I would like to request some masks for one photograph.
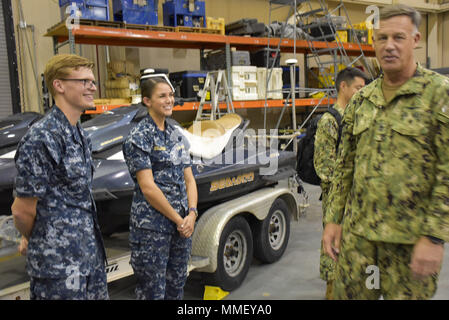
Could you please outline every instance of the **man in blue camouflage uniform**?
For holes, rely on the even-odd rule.
[[[192,242],[191,238],[196,217],[197,194],[196,185],[191,168],[190,156],[182,135],[176,128],[164,119],[171,114],[174,100],[172,88],[163,80],[149,79],[142,84],[142,97],[149,110],[149,115],[138,124],[130,133],[123,146],[123,152],[131,175],[135,183],[135,190],[131,209],[130,226],[131,265],[137,278],[136,294],[138,299],[155,299],[180,300],[183,296],[183,290],[187,276],[187,265],[189,260]]]
[[[16,198],[11,208],[16,226],[23,236],[20,251],[27,254],[27,268],[30,278],[30,299],[108,299],[106,276],[104,263],[106,257],[95,208],[92,191],[93,166],[91,156],[91,144],[78,121],[85,108],[93,106],[93,95],[96,90],[94,78],[92,71],[93,65],[89,60],[75,55],[57,55],[48,61],[44,74],[56,103],[44,118],[31,127],[19,144],[15,158],[18,173],[15,183]]]

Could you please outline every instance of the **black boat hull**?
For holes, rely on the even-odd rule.
[[[96,204],[101,230],[106,234],[128,230],[129,217],[134,189],[134,184],[124,160],[120,159],[122,143],[133,126],[146,116],[147,111],[145,107],[139,105],[130,107],[116,109],[108,114],[101,115],[82,124],[92,141],[95,170],[93,182],[93,193]],[[198,207],[200,214],[209,208],[220,203],[277,183],[279,180],[295,175],[296,157],[293,152],[272,150],[268,151],[258,151],[245,149],[242,145],[242,139],[233,136],[222,153],[213,159],[200,161],[194,158],[192,168],[196,180],[198,191]],[[11,207],[13,200],[13,185],[17,173],[14,163],[14,159],[0,159],[0,214],[11,214]],[[15,148],[22,135],[27,131],[21,128],[27,128],[42,116],[24,114],[19,116],[13,117],[14,125],[18,133],[13,142],[6,140],[2,142],[4,154]],[[274,174],[265,174],[266,168],[271,168],[274,163]],[[240,127],[242,134],[249,123],[245,120]],[[10,122],[3,126],[7,130],[12,129]],[[17,118],[22,122],[17,122]]]
[[[274,175],[261,175],[261,169],[268,165],[254,164],[212,165],[193,164],[192,168],[196,181],[198,192],[198,208],[201,213],[213,206],[267,186],[275,185],[279,180],[295,175],[296,157],[293,152],[281,152],[277,159],[277,169]],[[102,231],[106,234],[128,230],[129,217],[134,189],[134,184],[123,160],[101,160],[96,162],[96,170],[94,176],[93,191],[96,202],[99,220]]]

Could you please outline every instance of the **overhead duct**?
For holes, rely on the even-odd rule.
[[[364,5],[376,5],[383,6],[393,4],[400,4],[400,3],[408,5],[420,11],[430,13],[443,13],[449,11],[449,1],[445,1],[439,4],[437,3],[427,3],[420,0],[370,0],[366,1],[362,0],[328,0],[335,2],[340,2]]]

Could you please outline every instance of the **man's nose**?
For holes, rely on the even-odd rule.
[[[385,44],[385,48],[386,50],[390,50],[390,51],[395,49],[395,43],[393,38],[392,37],[388,37]]]

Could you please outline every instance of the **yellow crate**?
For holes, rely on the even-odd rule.
[[[328,76],[319,75],[318,77],[320,81],[319,85],[318,86],[319,88],[323,88],[327,85],[334,85],[334,81],[332,77],[333,76],[327,75]]]
[[[323,92],[319,92],[314,94],[313,94],[309,97],[316,99],[320,99],[324,97],[325,95],[325,93]]]
[[[348,32],[344,30],[345,31],[337,31],[338,38],[339,38],[341,42],[346,43],[348,42]]]
[[[225,20],[224,18],[220,18],[206,17],[206,24],[208,29],[211,29],[220,30],[220,34],[225,35]]]
[[[344,69],[345,69],[345,65],[341,64],[338,64],[338,71],[337,73]],[[334,65],[330,65],[329,70],[330,73],[333,74],[334,74],[334,69],[335,71]]]
[[[362,30],[367,30],[368,32],[367,39],[367,43],[371,45],[374,43],[372,43],[373,31],[373,26],[372,22],[368,21],[369,22],[362,22],[358,24],[353,25],[354,30],[355,29]]]

